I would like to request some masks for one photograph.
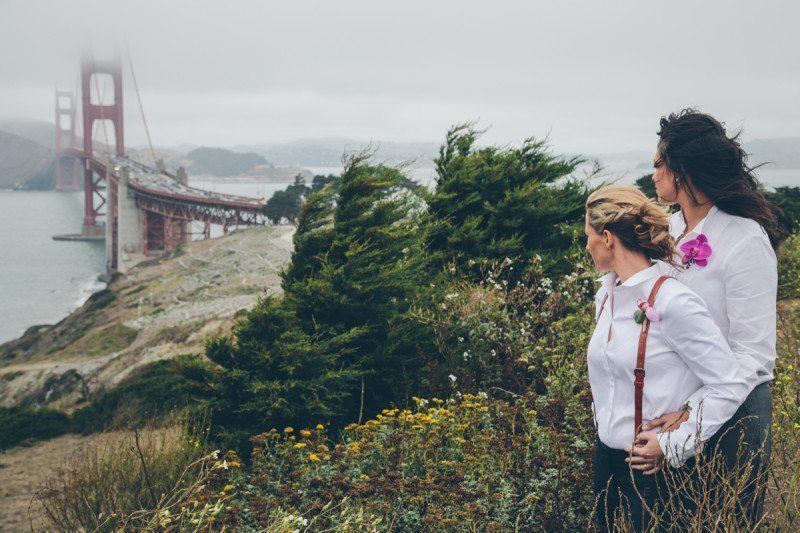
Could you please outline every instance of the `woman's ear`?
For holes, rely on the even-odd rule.
[[[608,230],[604,230],[603,232],[603,236],[605,245],[608,249],[611,249],[614,243],[614,239],[615,239],[614,235],[609,231]]]

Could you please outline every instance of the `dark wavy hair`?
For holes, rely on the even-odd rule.
[[[776,215],[782,211],[767,200],[759,189],[759,183],[754,173],[755,167],[747,166],[747,155],[741,147],[739,140],[740,132],[728,138],[724,125],[711,116],[692,109],[686,109],[661,118],[659,136],[659,156],[667,166],[681,181],[691,198],[697,203],[694,187],[710,199],[718,208],[727,213],[751,219],[759,223],[767,234],[774,249],[786,236],[778,224]],[[686,180],[688,175],[691,184]]]

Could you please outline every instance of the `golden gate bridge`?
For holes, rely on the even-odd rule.
[[[190,239],[192,223],[201,223],[203,238],[210,238],[212,225],[219,225],[226,235],[231,228],[266,224],[267,220],[263,213],[264,200],[213,192],[189,186],[185,176],[179,177],[165,170],[148,166],[127,157],[124,143],[122,61],[119,54],[107,61],[99,61],[87,52],[81,62],[81,95],[82,143],[80,147],[76,129],[76,99],[71,92],[56,90],[56,188],[60,190],[78,190],[82,184],[84,195],[84,216],[81,234],[54,236],[60,240],[105,240],[108,271],[123,272],[144,259],[171,251]],[[113,85],[113,100],[105,103],[99,84],[99,76],[110,78]],[[128,58],[153,159],[156,160],[139,95],[132,63]],[[107,138],[105,143],[94,143],[93,129],[99,121]],[[113,128],[114,143],[108,142],[108,124]]]

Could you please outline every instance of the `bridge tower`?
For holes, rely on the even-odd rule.
[[[84,177],[85,211],[83,229],[85,235],[101,235],[104,229],[97,224],[97,217],[107,214],[105,223],[112,226],[116,201],[116,180],[98,175],[91,169],[90,159],[94,157],[93,132],[95,121],[108,121],[112,123],[115,142],[115,154],[120,157],[125,155],[124,141],[121,56],[118,51],[112,60],[102,61],[95,60],[91,54],[85,53],[82,58],[81,79],[83,130],[83,150],[85,158]],[[113,102],[109,103],[103,102],[98,75],[110,75],[113,83]],[[92,86],[96,89],[98,101],[92,102]],[[108,213],[101,212],[104,205],[111,206]],[[106,199],[106,191],[110,194]]]
[[[67,189],[77,191],[79,187],[78,159],[64,153],[64,150],[76,148],[75,122],[76,112],[75,98],[71,91],[63,91],[55,90],[55,103],[56,115],[55,119],[56,179],[55,186],[58,191]]]

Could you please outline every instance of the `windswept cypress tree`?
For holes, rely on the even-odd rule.
[[[501,149],[496,147],[474,148],[480,133],[467,124],[450,129],[435,162],[438,176],[436,189],[428,198],[429,220],[426,240],[434,263],[441,267],[449,262],[471,259],[480,262],[500,261],[507,257],[527,259],[537,253],[557,256],[571,245],[571,235],[566,226],[580,222],[589,190],[583,183],[567,177],[584,161],[579,158],[560,158],[548,153],[546,142],[528,138],[520,148]]]
[[[213,426],[222,440],[245,450],[247,437],[273,427],[331,422],[337,426],[374,414],[391,402],[401,403],[419,377],[415,335],[420,335],[420,328],[404,316],[424,274],[419,267],[419,255],[410,253],[419,240],[412,212],[417,196],[407,188],[404,176],[394,168],[368,165],[366,154],[355,155],[345,168],[337,194],[331,185],[312,195],[301,210],[291,265],[283,274],[284,298],[265,298],[237,325],[231,337],[221,337],[208,342],[207,356],[219,366],[213,385]]]

